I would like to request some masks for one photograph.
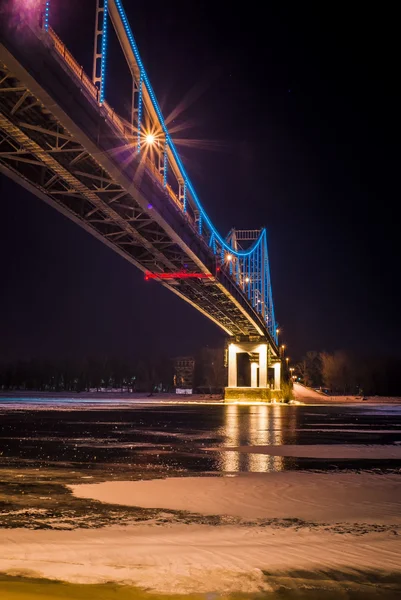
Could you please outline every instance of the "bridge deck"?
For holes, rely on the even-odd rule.
[[[134,141],[129,128],[122,130],[123,120],[114,117],[110,107],[99,106],[83,77],[71,60],[66,61],[55,41],[26,24],[21,24],[20,36],[25,40],[24,49],[17,45],[15,36],[3,24],[0,48],[0,143],[0,170],[55,207],[145,272],[173,272],[186,270],[212,275],[204,279],[164,280],[162,284],[194,306],[231,335],[260,335],[268,339],[275,354],[277,348],[263,321],[223,266],[217,270],[216,257],[197,231],[191,217],[181,211],[173,191],[164,187],[159,174],[150,161],[139,161],[132,149]]]

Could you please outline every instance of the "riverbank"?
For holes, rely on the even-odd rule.
[[[38,392],[34,391],[24,392],[4,392],[0,393],[0,408],[11,409],[31,410],[40,409],[62,409],[66,407],[70,410],[76,408],[84,408],[88,410],[95,408],[111,409],[115,408],[128,409],[143,405],[159,405],[168,404],[172,405],[191,404],[221,404],[225,401],[221,395],[190,394],[186,395],[167,393],[159,393],[151,395],[145,393],[111,392]]]
[[[67,531],[13,529],[0,531],[0,571],[9,575],[33,576],[60,580],[76,584],[103,584],[111,581],[115,584],[133,585],[156,594],[220,594],[270,592],[278,589],[284,580],[302,572],[319,577],[324,573],[338,572],[351,581],[359,573],[384,573],[397,579],[401,571],[401,561],[399,553],[401,529],[401,476],[366,473],[335,473],[280,472],[243,475],[236,477],[181,477],[143,481],[119,481],[69,486],[76,497],[105,503],[111,511],[114,504],[188,513],[188,523],[152,522]],[[190,514],[215,516],[216,524],[191,524]],[[298,582],[301,588],[307,585],[306,577],[299,575]]]
[[[333,571],[348,573],[351,580],[353,574],[374,572],[400,575],[399,537],[389,532],[373,532],[357,535],[347,532],[314,531],[290,522],[286,527],[220,527],[189,525],[177,525],[156,527],[149,525],[131,526],[126,528],[110,527],[94,530],[56,531],[31,531],[13,530],[2,535],[0,566],[2,572],[13,575],[59,579],[70,583],[95,584],[114,582],[123,585],[133,585],[147,591],[166,594],[251,593],[272,591],[281,578],[300,571],[319,573]]]
[[[184,395],[172,393],[156,393],[152,395],[145,393],[134,393],[113,391],[95,392],[54,392],[32,391],[0,391],[0,407],[32,408],[50,405],[54,407],[81,405],[87,408],[94,406],[130,408],[140,405],[172,404],[176,405],[185,404],[224,404],[224,397],[219,394],[192,394]],[[401,405],[401,397],[386,397],[374,396],[368,397],[364,400],[359,396],[346,395],[342,396],[331,396],[318,392],[295,382],[293,391],[294,397],[294,402],[311,405],[361,404],[365,405],[378,404]],[[232,404],[241,404],[245,402],[234,403]],[[270,403],[260,402],[264,404]]]
[[[352,395],[330,395],[316,391],[298,383],[294,383],[293,391],[295,399],[305,404],[334,404],[361,404],[365,405],[374,404],[401,404],[401,397],[370,396],[364,397]]]
[[[295,573],[284,572],[275,581],[275,589],[267,592],[225,594],[206,594],[199,593],[187,595],[178,594],[158,594],[144,591],[132,586],[109,583],[105,584],[70,584],[63,582],[17,577],[0,577],[0,597],[9,600],[196,600],[359,600],[395,600],[401,589],[401,579],[399,575],[382,572],[370,572],[370,580],[368,584],[361,574],[347,570],[341,571],[330,571],[314,572],[302,571]]]

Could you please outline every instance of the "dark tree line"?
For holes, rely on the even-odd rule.
[[[221,393],[226,385],[227,375],[227,369],[224,364],[224,350],[220,348],[209,348],[207,347],[202,349],[196,357],[194,377],[194,386],[198,391],[211,394],[214,393]]]
[[[150,356],[129,361],[116,358],[89,358],[81,360],[43,360],[35,359],[0,363],[0,390],[8,391],[78,392],[112,390],[130,392],[173,392],[174,358]],[[195,357],[194,390],[205,393],[220,393],[226,384],[226,369],[224,365],[224,349],[203,348]]]
[[[312,387],[321,387],[329,389],[332,394],[357,394],[391,396],[401,395],[401,359],[384,357],[360,357],[342,350],[331,353],[311,351],[307,353],[303,359],[297,366],[297,374],[306,385]]]
[[[173,368],[172,361],[164,358],[154,359],[142,359],[135,361],[126,361],[114,358],[96,359],[89,358],[81,361],[63,360],[58,361],[40,360],[36,359],[0,364],[0,390],[28,390],[64,392],[80,392],[105,389],[115,389],[120,391],[139,392],[168,391],[172,386],[172,374]]]

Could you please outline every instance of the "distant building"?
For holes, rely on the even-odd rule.
[[[179,357],[175,358],[174,363],[174,385],[177,390],[187,390],[187,393],[192,393],[194,377],[195,359],[190,356],[185,357]]]

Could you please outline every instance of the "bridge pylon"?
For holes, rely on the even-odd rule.
[[[274,352],[269,339],[263,336],[235,336],[228,339],[227,348],[228,385],[225,389],[225,402],[247,402],[262,401],[267,402],[275,400],[279,401],[282,397],[281,384],[281,360]],[[238,371],[238,354],[246,354],[249,358],[249,373],[241,372],[241,381],[242,385],[238,385],[239,380]],[[244,386],[245,381],[249,384]]]

